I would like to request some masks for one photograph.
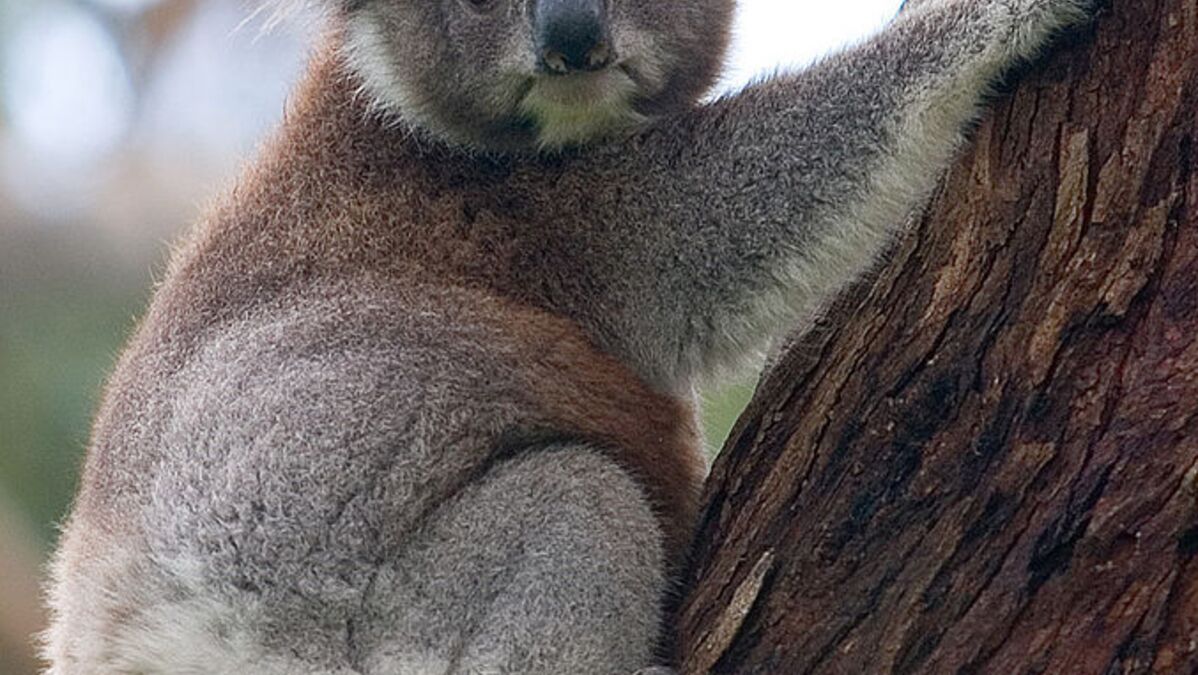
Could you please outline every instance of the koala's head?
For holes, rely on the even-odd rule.
[[[451,142],[480,149],[506,151],[579,145],[636,126],[649,117],[693,104],[714,81],[724,53],[734,0],[338,0],[349,64],[362,79],[369,94],[408,123],[427,130]]]

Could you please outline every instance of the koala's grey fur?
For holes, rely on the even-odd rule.
[[[164,283],[108,385],[73,512],[56,558],[47,649],[52,673],[481,673],[626,674],[656,664],[663,608],[686,543],[702,471],[691,399],[696,378],[753,351],[864,272],[932,189],[996,78],[1088,13],[1081,0],[924,0],[879,34],[802,72],[773,78],[707,105],[696,102],[713,77],[725,42],[732,0],[609,0],[606,11],[618,62],[607,71],[549,79],[536,73],[526,20],[536,0],[488,0],[479,12],[463,0],[349,0],[332,8],[330,43],[317,55],[278,136],[233,192],[177,250]]]

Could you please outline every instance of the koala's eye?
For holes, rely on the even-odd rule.
[[[494,8],[499,4],[499,0],[461,0],[464,5],[477,12],[487,12]]]

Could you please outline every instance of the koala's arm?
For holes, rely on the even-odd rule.
[[[636,234],[612,231],[609,250],[617,251],[605,272],[620,310],[614,332],[630,336],[632,344],[620,345],[667,387],[752,349],[819,307],[870,266],[914,212],[921,207],[950,163],[970,123],[976,118],[993,83],[1016,62],[1035,56],[1058,30],[1084,21],[1088,13],[1080,0],[929,0],[904,11],[885,31],[804,71],[768,80],[697,110],[693,116],[650,132],[637,153],[629,153],[624,169],[644,178],[608,204],[615,222],[636,222]]]

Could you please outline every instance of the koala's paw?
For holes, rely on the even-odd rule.
[[[660,666],[654,666],[637,670],[633,675],[677,675],[676,671],[671,668]]]
[[[1034,58],[1057,36],[1067,30],[1084,25],[1092,19],[1097,9],[1098,0],[994,0],[997,27],[1009,56],[1020,59]]]

